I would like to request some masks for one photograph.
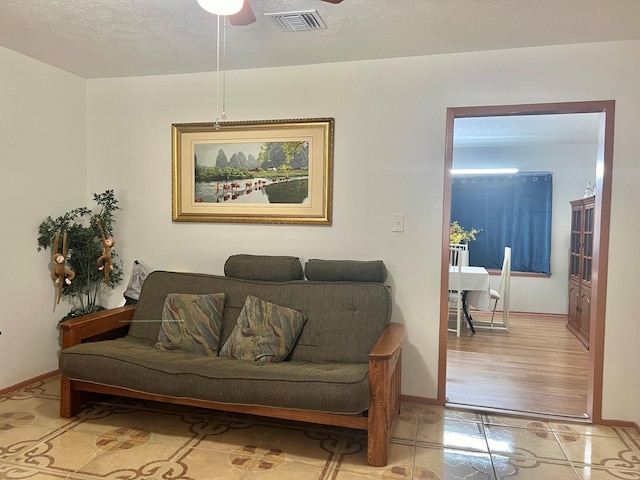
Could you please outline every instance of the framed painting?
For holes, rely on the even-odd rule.
[[[172,124],[172,217],[174,222],[197,222],[299,224],[331,224],[332,204],[332,179],[334,118]]]

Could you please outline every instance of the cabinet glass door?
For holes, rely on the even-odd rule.
[[[581,277],[582,281],[591,283],[592,264],[593,244],[594,218],[594,207],[587,207],[584,211],[584,221],[583,244],[583,261]]]
[[[572,209],[571,230],[570,259],[570,276],[579,277],[580,273],[579,271],[580,267],[580,257],[582,221],[582,209]]]

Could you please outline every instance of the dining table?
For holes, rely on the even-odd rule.
[[[478,266],[460,266],[460,290],[463,292],[462,299],[463,312],[471,330],[475,333],[473,323],[473,319],[469,311],[469,306],[478,310],[491,311],[490,277],[486,268]],[[458,266],[449,266],[449,291],[458,289]]]

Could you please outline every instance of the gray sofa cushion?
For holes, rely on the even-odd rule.
[[[248,295],[253,295],[266,301],[297,310],[308,318],[290,358],[291,361],[318,362],[366,363],[370,352],[384,329],[389,325],[392,305],[390,293],[382,283],[293,281],[287,282],[267,282],[252,280],[245,280],[213,275],[157,271],[151,273],[145,281],[129,332],[128,337],[153,345],[158,336],[163,303],[167,293],[213,293],[224,292],[226,297],[220,343],[224,344],[233,328]]]
[[[274,281],[283,282],[281,281],[300,280],[304,278],[302,266],[298,257],[288,256],[270,256],[239,254],[230,256],[225,263],[224,268],[224,272],[226,276],[243,279],[253,280]]]
[[[325,281],[377,282],[381,283],[385,281],[387,277],[387,270],[382,260],[368,261],[340,260],[331,260],[311,259],[305,263],[305,275],[308,280]]]
[[[202,356],[183,352],[160,351],[145,343],[128,339],[118,339],[76,345],[62,351],[60,357],[60,370],[71,379],[80,380],[154,394],[249,405],[259,405],[353,414],[367,410],[369,402],[368,364],[352,364],[292,362],[257,364],[252,362],[221,357]]]

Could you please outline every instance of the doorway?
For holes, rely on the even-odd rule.
[[[448,285],[448,256],[449,236],[448,227],[451,211],[451,191],[455,120],[460,119],[490,117],[539,116],[543,115],[591,113],[599,114],[598,138],[595,164],[596,212],[595,216],[592,293],[590,312],[591,323],[589,328],[591,341],[588,357],[588,369],[586,413],[589,419],[595,423],[601,420],[603,348],[605,303],[611,187],[611,174],[613,151],[614,101],[593,101],[543,104],[449,108],[447,112],[446,144],[445,153],[445,173],[442,244],[442,285]],[[447,290],[443,287],[441,294],[441,312],[438,398],[443,404],[447,402],[446,386],[447,372]]]

